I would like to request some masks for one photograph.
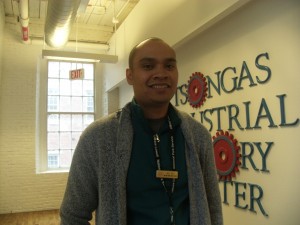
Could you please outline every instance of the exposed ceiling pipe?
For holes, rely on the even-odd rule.
[[[28,42],[29,40],[29,25],[28,6],[29,8],[28,4],[29,0],[20,0],[19,3],[20,21],[22,28],[22,39],[24,42]]]
[[[46,44],[52,47],[57,48],[63,47],[68,41],[68,40],[72,25],[76,17],[77,11],[81,0],[48,0],[48,4],[47,13],[45,24],[45,40]]]

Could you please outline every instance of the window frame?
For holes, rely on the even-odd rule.
[[[93,64],[94,70],[94,113],[94,121],[101,116],[100,110],[101,100],[101,86],[102,82],[97,75],[101,70],[100,63],[96,63],[77,60],[78,61],[62,60],[53,60],[43,59],[40,57],[38,61],[37,70],[37,77],[36,88],[37,92],[36,97],[37,97],[36,112],[36,173],[55,172],[68,172],[70,167],[58,168],[54,168],[48,167],[48,160],[47,137],[47,122],[48,110],[47,106],[48,96],[48,62],[51,61],[63,62]]]

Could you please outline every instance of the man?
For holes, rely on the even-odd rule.
[[[126,71],[127,82],[133,86],[134,96],[133,100],[120,111],[92,123],[82,134],[74,155],[71,167],[66,191],[61,209],[61,225],[85,225],[92,217],[92,212],[96,209],[96,224],[111,225],[218,225],[223,224],[220,198],[210,134],[202,125],[187,114],[178,110],[171,105],[170,101],[176,91],[178,79],[178,72],[175,51],[161,39],[155,38],[149,38],[134,47],[129,56],[129,67]]]

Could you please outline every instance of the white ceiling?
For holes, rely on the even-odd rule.
[[[140,0],[81,0],[81,4],[85,7],[80,7],[70,35],[68,40],[72,41],[107,44],[113,33],[122,23],[139,1]],[[29,35],[30,39],[44,39],[44,27],[47,10],[48,0],[29,0]],[[3,0],[4,4],[6,24],[7,23],[19,25],[19,0]],[[119,21],[116,25],[112,22],[114,17]],[[57,2],[62,0],[53,0]],[[20,32],[21,34],[21,27]]]

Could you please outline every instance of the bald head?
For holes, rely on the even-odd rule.
[[[150,42],[160,42],[164,44],[172,49],[168,44],[161,39],[156,37],[153,37],[149,38],[141,42],[135,46],[134,46],[129,55],[129,59],[128,61],[130,70],[131,69],[133,68],[133,64],[134,58],[137,52],[141,47]]]

